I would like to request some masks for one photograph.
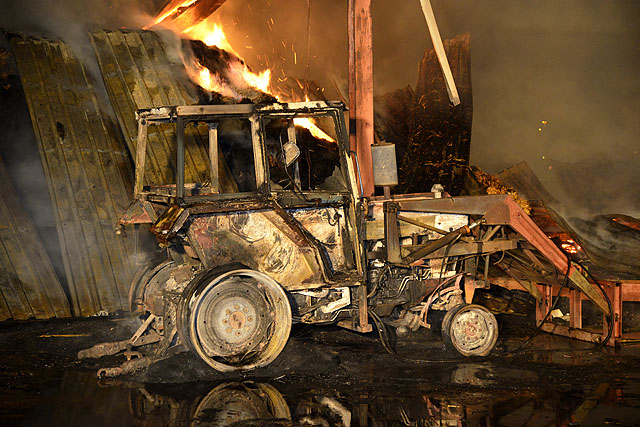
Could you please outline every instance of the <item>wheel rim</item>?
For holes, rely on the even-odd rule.
[[[197,287],[188,299],[187,321],[188,325],[188,338],[192,347],[203,360],[219,371],[246,370],[267,365],[277,357],[286,344],[291,328],[291,310],[285,293],[277,283],[264,274],[251,270],[235,270],[217,276]]]
[[[210,357],[220,356],[231,358],[235,355],[253,351],[258,347],[265,336],[272,319],[268,308],[269,304],[264,295],[252,286],[252,282],[232,276],[201,297],[197,305],[197,312],[195,316],[195,333],[206,354]]]
[[[462,305],[451,310],[448,322],[442,322],[446,330],[446,335],[454,348],[460,353],[466,356],[483,356],[489,354],[497,341],[498,333],[497,322],[494,315],[485,308],[478,305]]]
[[[203,424],[228,425],[254,420],[285,419],[291,419],[290,411],[285,400],[278,390],[271,385],[249,382],[242,383],[226,383],[218,386],[208,393],[199,403],[192,416],[192,420]]]

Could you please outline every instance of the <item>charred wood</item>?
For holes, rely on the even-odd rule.
[[[407,87],[377,99],[376,130],[380,138],[397,144],[399,171],[399,184],[396,188],[397,193],[407,193],[429,191],[432,184],[441,183],[450,194],[460,194],[464,186],[464,175],[469,163],[472,114],[472,99],[470,65],[470,38],[468,33],[443,42],[461,100],[461,105],[455,106],[450,102],[443,75],[434,49],[427,49],[419,65],[418,79],[415,91]]]
[[[225,84],[234,89],[234,92],[240,94],[242,98],[240,103],[256,103],[256,104],[277,102],[277,99],[273,96],[253,87],[245,85],[240,86],[234,83],[232,72],[233,65],[245,66],[244,61],[231,53],[213,46],[208,46],[199,40],[182,39],[182,45],[183,51],[192,54],[194,59],[202,66],[206,67],[213,74],[218,75]],[[215,92],[210,92],[198,86],[199,103],[204,104],[226,104],[239,103],[236,99],[223,96]]]

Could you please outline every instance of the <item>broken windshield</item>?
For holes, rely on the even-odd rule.
[[[272,191],[315,191],[340,192],[348,190],[341,168],[340,158],[335,121],[333,117],[327,115],[310,118],[299,116],[294,118],[268,117],[263,118],[266,154],[269,172],[269,182]]]

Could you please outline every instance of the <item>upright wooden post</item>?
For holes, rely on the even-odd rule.
[[[144,119],[140,119],[138,123],[138,131],[136,151],[135,170],[134,198],[137,198],[143,190],[145,170],[146,150],[148,127],[148,122]]]
[[[373,104],[373,70],[371,0],[349,0],[348,7],[348,34],[349,56],[349,101],[350,105],[349,120],[350,146],[356,151],[362,177],[363,196],[371,196],[374,192],[372,160],[370,148],[374,141],[374,132],[373,121],[374,117]]]
[[[209,150],[210,172],[210,182],[211,192],[216,194],[220,193],[219,170],[218,162],[219,160],[218,132],[218,123],[209,123]]]

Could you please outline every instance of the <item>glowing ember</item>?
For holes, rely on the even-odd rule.
[[[179,34],[183,34],[189,38],[202,41],[205,45],[223,50],[236,56],[238,60],[228,62],[223,76],[210,70],[196,59],[182,59],[190,79],[207,91],[219,93],[223,96],[241,100],[243,96],[236,91],[248,88],[252,88],[273,96],[280,102],[281,98],[270,90],[271,70],[267,69],[257,74],[251,71],[229,43],[221,26],[215,22],[212,15],[200,21],[200,17],[192,16],[190,22],[183,18],[177,20],[177,15],[186,16],[185,11],[196,4],[198,0],[174,0],[167,4],[154,20],[146,28],[161,25]],[[311,118],[294,118],[294,125],[307,129],[315,138],[335,142],[333,138],[317,126]],[[294,56],[297,63],[297,58],[294,50]]]
[[[613,217],[613,221],[617,223],[636,230],[640,232],[640,221],[637,220],[633,221],[624,218],[618,217],[614,218]]]
[[[561,245],[562,249],[571,254],[576,254],[582,249],[581,246],[571,239],[567,239],[565,242],[561,243]]]

